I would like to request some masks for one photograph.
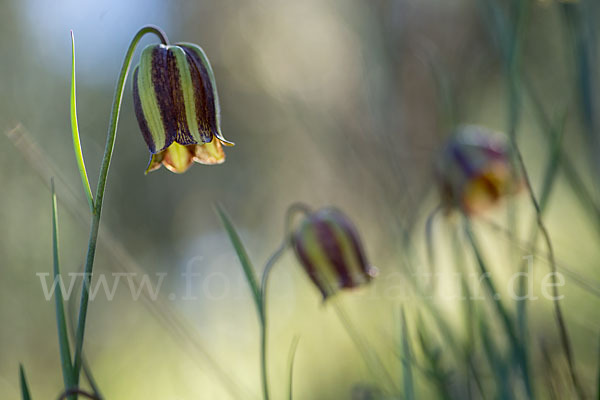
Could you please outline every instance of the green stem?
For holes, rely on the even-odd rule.
[[[302,203],[294,203],[287,209],[285,220],[284,237],[279,247],[270,257],[267,261],[263,270],[259,290],[260,294],[259,307],[259,314],[261,326],[260,332],[261,336],[261,369],[263,392],[265,400],[269,400],[267,362],[267,306],[267,297],[266,297],[268,281],[272,270],[275,264],[280,258],[291,243],[291,238],[290,234],[293,217],[297,213],[302,213],[306,214],[310,213],[310,208]]]
[[[134,52],[141,38],[148,33],[156,34],[163,44],[168,44],[168,40],[165,34],[160,28],[148,25],[141,28],[133,38],[126,53],[115,90],[105,151],[100,171],[93,211],[85,266],[76,334],[76,343],[73,370],[76,384],[78,385],[82,362],[82,352],[89,296],[88,290],[91,279],[98,235],[103,200],[107,177],[113,152],[125,83],[130,67]]]
[[[559,302],[559,296],[558,285],[556,279],[557,273],[558,275],[552,242],[548,231],[542,219],[542,210],[536,197],[521,153],[518,147],[513,143],[514,149],[530,198],[535,210],[537,224],[547,247],[553,287],[553,301],[555,316],[557,322],[560,340],[567,362],[569,374],[579,399],[585,399],[586,395],[580,382],[575,367],[575,363],[570,339]]]

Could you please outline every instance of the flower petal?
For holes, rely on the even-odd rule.
[[[175,138],[177,128],[176,123],[172,115],[172,104],[169,82],[169,75],[167,65],[167,50],[166,46],[160,45],[152,45],[145,48],[142,53],[136,82],[139,90],[139,96],[142,112],[152,137],[154,145],[154,149],[150,148],[152,153],[160,152],[169,146]]]
[[[174,142],[166,149],[162,163],[169,171],[176,173],[184,173],[192,165],[194,158],[194,147],[197,145],[192,145],[184,146]]]
[[[206,143],[202,145],[195,145],[194,161],[199,163],[208,165],[219,164],[223,163],[225,160],[225,154],[222,147],[220,139],[214,137],[210,143]]]
[[[213,135],[219,138],[224,145],[231,146],[235,144],[224,138],[221,132],[220,122],[220,106],[216,83],[213,71],[208,58],[202,48],[194,44],[188,43],[180,43],[176,45],[183,49],[188,57],[189,66],[194,89],[194,100],[196,108],[196,115],[201,136],[206,139],[210,134],[211,140],[203,140],[209,143],[212,139]]]

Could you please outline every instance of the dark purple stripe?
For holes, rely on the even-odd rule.
[[[170,86],[172,98],[172,106],[173,104],[172,114],[176,121],[177,129],[175,140],[179,144],[183,145],[198,144],[191,134],[187,122],[185,104],[182,87],[181,86],[180,75],[175,55],[173,54],[172,50],[168,50],[167,55],[167,60],[170,82]]]
[[[353,287],[355,286],[355,282],[353,282],[342,250],[336,236],[336,232],[329,224],[329,222],[321,219],[314,219],[312,223],[317,237],[317,240],[330,263],[334,266],[339,286],[346,288]]]
[[[138,123],[144,139],[151,153],[154,154],[156,153],[155,142],[154,144],[153,138],[149,129],[142,109],[138,86],[138,73],[139,67],[136,67],[134,71],[133,78],[133,99],[135,112]]]
[[[314,284],[318,288],[322,295],[324,300],[333,293],[328,293],[327,289],[320,280],[315,267],[307,253],[304,247],[301,237],[303,230],[301,230],[295,235],[294,242],[294,249],[304,268],[307,273]]]
[[[462,145],[457,144],[456,142],[452,142],[450,151],[452,156],[461,168],[465,175],[469,178],[473,177],[476,173],[475,167],[471,164],[467,156],[463,153],[462,149]]]
[[[485,169],[482,170],[481,166],[477,167],[471,164],[468,158],[463,152],[461,147],[453,143],[452,152],[455,159],[461,167],[467,179],[467,183],[471,183],[479,179],[485,186],[491,196],[496,199],[499,197],[499,192],[496,186],[489,178],[482,176],[482,172],[485,172]],[[460,190],[464,192],[464,189]],[[467,206],[464,203],[463,206]]]
[[[171,80],[168,65],[168,49],[164,46],[157,45],[153,50],[152,55],[151,75],[152,79],[152,83],[158,105],[161,113],[161,117],[166,135],[166,140],[165,147],[169,146],[177,137],[177,119],[174,113],[174,103],[171,88]]]
[[[190,71],[194,89],[194,94],[196,110],[196,115],[199,129],[202,140],[206,143],[211,142],[213,137],[217,132],[215,99],[213,93],[213,89],[209,75],[207,70],[201,59],[194,50],[182,46],[187,56],[190,67]]]

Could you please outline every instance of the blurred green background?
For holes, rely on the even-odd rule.
[[[121,283],[112,302],[101,296],[91,303],[85,342],[86,356],[106,399],[260,398],[258,323],[240,265],[211,205],[218,200],[227,208],[258,268],[281,241],[285,209],[298,200],[316,207],[334,203],[350,215],[359,228],[372,263],[380,269],[380,278],[366,288],[340,296],[350,315],[393,372],[399,376],[399,307],[403,305],[410,321],[418,317],[420,302],[406,281],[402,241],[406,226],[419,249],[424,241],[424,219],[438,204],[431,165],[454,120],[506,130],[506,97],[503,62],[480,1],[470,0],[353,0],[87,1],[0,0],[0,205],[0,397],[18,399],[18,362],[25,365],[34,398],[53,398],[61,391],[61,381],[53,302],[45,300],[37,272],[51,272],[51,244],[49,175],[57,177],[63,273],[81,270],[89,225],[72,148],[69,117],[70,29],[75,31],[79,125],[84,155],[94,190],[102,154],[115,82],[128,43],[139,27],[150,22],[164,28],[172,42],[189,41],[203,46],[211,61],[219,88],[224,136],[237,144],[227,151],[227,162],[219,166],[196,166],[181,176],[163,170],[143,176],[149,155],[135,121],[130,82],[127,86],[105,200],[95,274],[131,268],[151,274],[168,272],[156,302],[132,299],[128,286]],[[270,325],[271,384],[274,398],[284,398],[288,349],[293,336],[301,335],[294,377],[296,399],[360,398],[360,387],[374,385],[358,353],[330,308],[323,304],[290,251],[276,268],[271,282]],[[559,3],[532,0],[523,37],[521,63],[526,81],[536,88],[553,125],[566,119],[563,147],[597,200],[598,176],[592,172],[577,94],[576,64]],[[593,387],[600,320],[597,313],[600,248],[594,219],[581,207],[562,174],[558,174],[546,219],[559,261],[588,285],[587,290],[567,276],[562,303],[574,342],[578,366],[587,387]],[[525,99],[518,136],[534,188],[538,188],[548,153],[543,129],[536,122],[535,106]],[[519,268],[509,239],[485,226],[478,226],[494,271],[500,281]],[[543,339],[559,366],[563,365],[549,300],[531,302],[531,337]],[[516,199],[519,226],[527,228],[533,220],[532,208],[524,193]],[[181,300],[188,288],[181,274],[190,266],[201,275],[193,280],[196,300]],[[443,265],[449,263],[447,247],[446,221],[442,223],[436,242]],[[460,305],[458,300],[441,302],[451,324]],[[548,264],[536,260],[536,293]],[[424,267],[425,258],[412,259],[414,269]],[[502,208],[491,215],[504,222]]]

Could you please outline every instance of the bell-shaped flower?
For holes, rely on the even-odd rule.
[[[146,172],[153,171],[163,165],[172,172],[184,173],[194,161],[203,164],[218,164],[224,162],[225,156],[222,145],[234,145],[222,136],[220,126],[220,108],[214,75],[206,54],[198,45],[185,43],[172,45],[150,45],[143,50],[139,64],[133,72],[133,93],[136,116],[145,141],[151,153],[151,159]]]
[[[377,269],[368,263],[358,232],[350,220],[340,211],[334,208],[328,207],[309,213],[292,236],[292,244],[300,262],[312,281],[322,294],[324,300],[341,289],[355,288],[369,282],[377,274]]]
[[[522,185],[522,180],[511,160],[511,147],[507,137],[503,134],[495,132],[479,126],[462,126],[449,138],[437,160],[436,171],[442,198],[442,204],[446,210],[458,208],[467,214],[476,214],[498,203],[503,197],[516,193]]]

